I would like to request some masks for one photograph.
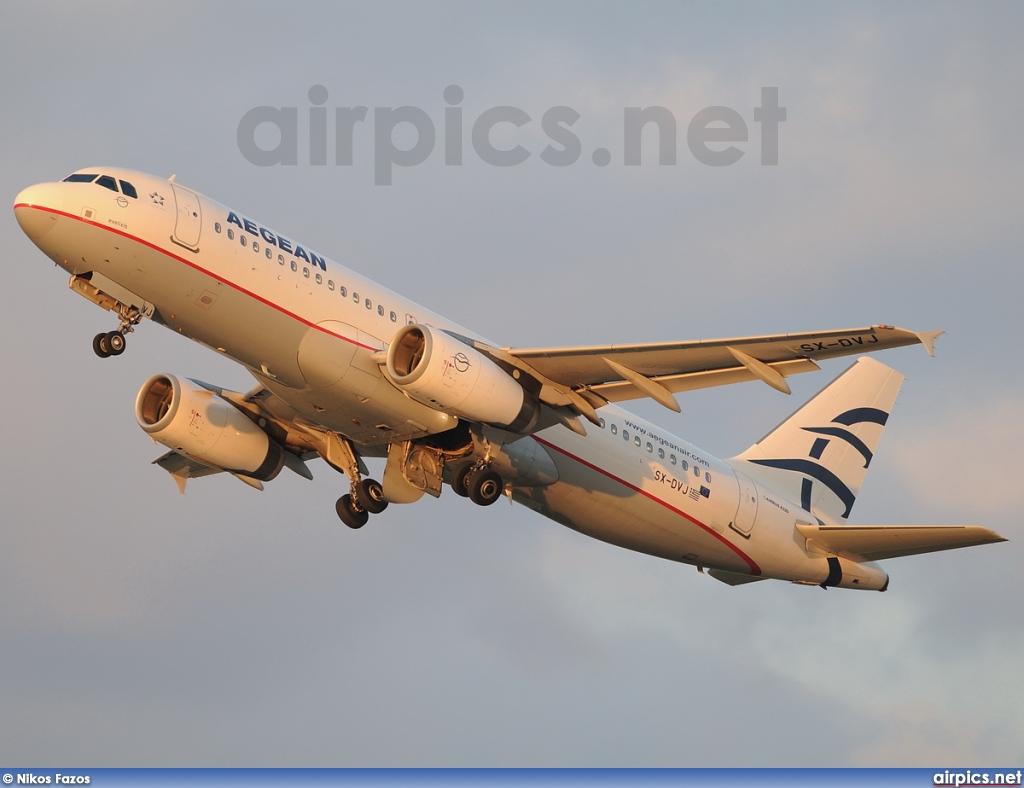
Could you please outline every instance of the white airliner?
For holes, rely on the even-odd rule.
[[[913,332],[884,325],[812,333],[651,344],[527,349],[497,346],[286,237],[169,179],[113,167],[96,167],[22,190],[14,204],[17,221],[35,245],[70,274],[70,289],[119,316],[119,328],[96,336],[92,347],[101,358],[123,353],[127,335],[146,317],[245,365],[259,383],[245,394],[164,373],[149,377],[137,395],[135,414],[141,429],[171,450],[154,462],[169,472],[183,492],[188,479],[226,471],[259,490],[284,467],[312,479],[306,462],[318,456],[347,476],[351,488],[336,503],[340,520],[355,529],[388,506],[440,495],[444,486],[482,506],[503,495],[571,528],[606,542],[697,567],[731,586],[772,577],[815,586],[886,590],[889,578],[875,560],[1001,541],[1000,535],[979,526],[847,525],[847,520],[903,379],[893,370],[864,356],[780,426],[735,458],[722,461],[613,404],[648,397],[678,412],[675,393],[755,379],[788,393],[787,376],[818,369],[816,361],[921,342],[931,354],[938,332]],[[385,459],[381,483],[369,478],[365,457]]]

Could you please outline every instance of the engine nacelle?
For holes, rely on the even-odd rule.
[[[138,423],[152,438],[171,449],[206,465],[262,481],[275,478],[284,464],[284,450],[243,413],[226,400],[214,393],[168,374],[157,374],[148,379],[139,391],[135,406],[135,413]]]
[[[514,432],[525,432],[535,424],[539,411],[538,404],[511,375],[482,353],[444,332],[426,325],[408,325],[398,331],[388,349],[386,367],[389,378],[411,398],[423,404],[472,421],[499,426]]]

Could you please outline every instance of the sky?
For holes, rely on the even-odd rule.
[[[917,330],[946,329],[933,360],[918,346],[877,356],[907,377],[851,523],[977,523],[1002,533],[1009,543],[885,562],[892,581],[886,594],[802,587],[773,581],[732,588],[688,568],[593,541],[504,500],[484,510],[452,494],[389,510],[358,532],[340,525],[332,507],[348,483],[320,460],[312,482],[284,473],[260,493],[226,476],[193,481],[184,496],[152,461],[162,453],[134,423],[134,394],[151,373],[170,372],[245,392],[253,383],[241,366],[146,322],[119,358],[95,358],[90,339],[117,321],[66,288],[67,280],[21,233],[11,211],[0,212],[5,297],[0,392],[8,420],[0,436],[0,763],[87,766],[1019,766],[1024,760],[1023,524],[1024,366],[1021,361],[1024,205],[1024,7],[1018,3],[620,3],[93,2],[5,3],[0,13],[0,190],[11,203],[22,188],[89,166],[117,165],[169,176],[502,344],[522,347],[680,340],[893,324]],[[792,398],[755,383],[684,394],[679,415],[648,402],[630,408],[719,457],[740,453],[847,366],[841,359],[792,381]],[[296,164],[256,165],[238,139],[242,118],[255,107],[296,108]],[[742,155],[728,166],[708,166],[687,145],[693,118],[707,107],[729,108],[748,130],[734,145]],[[676,164],[660,163],[654,126],[643,132],[641,165],[623,163],[626,107],[665,107],[676,121]],[[397,107],[417,107],[437,132],[432,148],[407,123],[393,129],[394,149],[427,151],[419,165],[392,167],[390,186],[375,182],[387,141],[373,121]],[[493,128],[493,146],[530,153],[520,165],[496,166],[471,141],[475,122],[493,107],[515,107],[530,120]],[[565,167],[546,162],[544,114],[557,106],[573,109],[580,156]],[[351,165],[334,163],[334,107],[368,107],[353,131]],[[762,163],[762,88],[778,88],[778,165]],[[313,98],[331,118],[327,164],[316,164],[308,140]],[[462,165],[446,164],[445,109],[462,109]],[[265,123],[252,140],[271,151],[282,137]],[[461,103],[445,102],[450,85],[462,89]]]

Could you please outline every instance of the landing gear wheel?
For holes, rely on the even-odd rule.
[[[371,479],[364,479],[358,482],[356,496],[359,504],[370,514],[378,514],[384,511],[388,507],[388,502],[384,497],[383,489],[381,484],[375,480]]]
[[[502,495],[504,485],[499,473],[489,469],[482,469],[471,475],[468,481],[469,497],[474,503],[483,506],[491,505]]]
[[[92,343],[94,352],[101,358],[107,358],[112,354],[108,344],[108,335],[104,333],[100,333],[95,336]]]
[[[119,331],[111,331],[105,336],[107,349],[109,350],[109,355],[116,356],[124,352],[126,345],[126,337]]]
[[[468,479],[474,468],[474,464],[469,463],[456,472],[452,478],[451,487],[456,494],[462,497],[469,497]]]
[[[353,529],[358,529],[366,524],[369,518],[369,512],[362,508],[357,506],[351,495],[347,494],[339,498],[336,504],[336,511],[338,516],[345,525]]]

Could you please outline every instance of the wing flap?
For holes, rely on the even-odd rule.
[[[797,524],[797,529],[808,542],[808,547],[855,560],[877,561],[885,559],[1007,541],[1004,537],[984,527],[971,525],[889,525],[843,526]]]

